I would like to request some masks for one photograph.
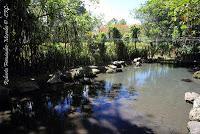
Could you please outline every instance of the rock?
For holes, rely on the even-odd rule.
[[[187,125],[187,126],[189,130],[190,134],[200,134],[200,122],[194,121],[189,121]]]
[[[108,73],[115,73],[115,70],[110,68],[105,72]]]
[[[90,67],[89,65],[89,68],[94,69],[98,69],[98,66],[91,65]]]
[[[107,70],[106,70],[106,73],[115,73],[115,72],[122,72],[122,68],[119,68],[119,67],[122,67],[122,65],[120,64],[116,66],[116,65],[109,65],[107,67],[105,67]],[[120,61],[115,61],[116,63],[115,64],[119,62],[119,63],[125,63]],[[120,66],[119,66],[120,65]]]
[[[193,82],[191,81],[193,80],[189,79],[185,78],[187,79],[181,79],[181,81],[188,82]]]
[[[100,66],[99,65],[98,70],[100,70],[101,73],[106,73],[107,70],[105,66]]]
[[[72,74],[70,72],[66,71],[65,73],[60,75],[60,77],[61,81],[66,82],[74,80],[72,78]]]
[[[198,97],[200,96],[198,93],[192,92],[186,92],[185,95],[185,101],[191,103]]]
[[[21,103],[25,103],[29,101],[31,101],[30,97],[25,97],[21,99],[20,100]]]
[[[108,67],[112,69],[116,69],[118,67],[114,65],[108,65]]]
[[[158,56],[157,59],[159,61],[165,60],[164,59],[164,57],[162,57]]]
[[[200,71],[198,71],[194,73],[193,76],[194,78],[199,79],[200,79]]]
[[[135,64],[137,62],[137,58],[136,57],[133,61]]]
[[[63,74],[59,71],[55,73],[47,82],[48,83],[53,84],[62,82],[62,79],[61,81],[60,76]]]
[[[18,82],[17,87],[16,87],[19,92],[21,93],[25,93],[34,91],[39,90],[39,86],[38,86],[37,82],[33,81],[27,81],[25,82]]]
[[[74,79],[78,78],[82,78],[84,76],[83,69],[82,67],[78,67],[80,68],[75,68],[70,70],[71,75],[72,73],[72,78]]]
[[[98,69],[92,69],[88,67],[84,67],[83,70],[83,74],[85,77],[89,77],[90,78],[95,77],[97,73],[99,73]]]
[[[106,71],[110,69],[112,69],[112,68],[105,66]]]
[[[83,67],[85,68],[81,67],[80,68],[76,68],[71,70],[70,71],[72,75],[72,78],[76,78],[74,79],[78,78],[79,79],[85,77],[83,76],[90,77],[94,77],[97,75],[92,71],[96,71],[96,74],[98,70],[96,69],[92,69],[89,67]]]
[[[200,96],[194,100],[193,104],[193,108],[200,108]]]
[[[126,65],[125,64],[125,61],[120,61],[117,63],[122,64]]]
[[[30,78],[31,81],[35,81],[35,78]]]
[[[112,64],[118,68],[122,68],[124,66],[120,64]]]
[[[96,69],[92,69],[92,73],[95,75],[100,73],[100,70]]]
[[[142,61],[141,60],[141,58],[139,56],[137,59],[136,57],[133,61],[134,63]]]
[[[117,68],[116,71],[117,72],[123,72],[121,68]]]
[[[198,66],[194,67],[193,66],[192,71],[196,72],[200,70],[200,67],[196,67]]]
[[[49,77],[52,77],[53,75],[54,74],[49,74]]]
[[[125,67],[125,61],[115,61],[111,63],[118,68],[123,68],[124,65]]]
[[[189,114],[189,119],[192,121],[200,121],[200,108],[192,108]]]
[[[136,64],[136,67],[139,67],[143,65],[139,62],[136,62],[135,66]]]
[[[66,73],[62,73],[59,71],[50,78],[47,82],[51,84],[53,84],[63,82],[70,82],[76,79],[80,79],[84,77],[84,76],[87,77],[92,78],[90,77],[95,77],[96,75],[96,74],[100,73],[100,70],[94,68],[97,68],[93,66],[92,65],[92,69],[91,67],[86,67],[82,68],[84,67],[75,68],[65,72]]]
[[[69,72],[70,72],[72,79],[80,78],[81,77],[81,75],[83,75],[83,74],[80,74],[80,71],[82,70],[82,68],[75,68],[75,69],[71,69]],[[83,77],[83,76],[82,76]]]

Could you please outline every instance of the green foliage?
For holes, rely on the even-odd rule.
[[[107,24],[107,26],[111,26],[110,27],[117,24],[122,25],[126,25],[127,23],[125,19],[118,20],[115,18],[111,19]]]
[[[115,39],[113,40],[120,39],[122,38],[122,36],[119,30],[115,27],[109,27],[109,31],[108,34],[110,39]]]
[[[130,29],[131,33],[131,38],[135,39],[139,39],[138,38],[140,32],[140,28],[136,25],[133,26],[132,25]]]
[[[109,34],[109,39],[112,39],[114,42],[116,46],[116,51],[118,61],[119,60],[121,60],[125,58],[125,49],[124,42],[122,40],[122,35],[119,30],[115,27],[110,27],[109,30],[108,36]]]
[[[122,20],[119,20],[118,24],[126,25],[127,23],[125,19],[120,19]]]
[[[141,19],[142,23],[143,34],[151,40],[152,40],[152,44],[151,47],[156,49],[154,49],[154,50],[161,53],[161,55],[168,52],[172,48],[176,51],[177,49],[177,56],[180,55],[191,54],[195,52],[193,51],[200,51],[194,47],[197,45],[199,45],[199,41],[195,41],[191,40],[188,41],[180,40],[180,38],[194,37],[198,37],[200,36],[199,31],[200,18],[199,14],[200,8],[199,0],[166,0],[162,1],[158,0],[148,0],[145,5],[144,5],[135,12],[137,17],[137,18]],[[164,40],[162,41],[154,42],[158,39]],[[174,47],[169,46],[169,45],[173,45]]]
[[[130,33],[126,33],[125,35],[124,33],[122,40],[123,38],[123,42],[126,44],[129,44],[131,39]]]
[[[132,41],[136,42],[135,43],[135,49],[137,49],[136,44],[138,41],[138,37],[140,32],[140,28],[138,26],[134,25],[135,26],[131,26],[131,29],[130,27]]]
[[[127,52],[128,56],[132,59],[136,57],[142,57],[147,58],[148,51],[147,47],[148,49],[148,45],[142,42],[138,42],[136,47],[138,48],[136,50],[135,47],[135,43],[131,42],[126,46],[127,48]]]
[[[106,50],[106,54],[110,60],[116,60],[117,59],[116,46],[114,42],[106,42],[105,45],[107,49]]]
[[[48,70],[52,70],[59,65],[61,68],[65,66],[73,66],[78,63],[79,65],[78,58],[82,57],[82,53],[81,55],[83,41],[87,40],[88,37],[87,34],[94,29],[99,25],[99,20],[91,15],[86,9],[82,1],[80,0],[42,0],[32,1],[28,0],[26,1],[18,0],[13,2],[9,2],[10,11],[9,14],[9,26],[10,24],[9,33],[9,46],[10,52],[9,59],[9,63],[16,66],[9,65],[11,66],[10,73],[17,73],[38,72],[37,68],[41,70],[46,70],[39,67],[42,66],[49,66]],[[85,53],[89,50],[86,49],[84,53]],[[91,0],[95,3],[97,1]]]

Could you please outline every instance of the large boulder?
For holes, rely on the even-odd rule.
[[[92,69],[92,73],[95,75],[100,73],[100,70],[98,69],[94,69],[96,68]]]
[[[75,68],[70,70],[69,72],[70,72],[73,79],[82,78],[84,77],[84,71],[83,67],[78,67],[80,68]]]
[[[61,78],[59,77],[62,75],[61,71],[59,71],[55,73],[47,82],[48,83],[53,84],[62,82]]]
[[[92,69],[89,67],[84,67],[83,69],[83,73],[85,77],[90,77],[88,78],[95,77],[97,73],[99,73],[98,69]]]
[[[115,69],[110,68],[105,72],[108,73],[115,73],[116,72]]]
[[[99,71],[97,69],[93,68],[93,69],[90,67],[78,67],[80,68],[76,68],[71,70],[70,71],[72,75],[72,78],[76,78],[74,79],[78,78],[79,79],[85,77],[83,76],[88,77],[95,77],[98,72],[99,74]]]
[[[125,62],[126,61],[115,61],[111,63],[118,68],[122,68],[126,65]]]
[[[200,108],[192,108],[189,114],[189,119],[192,121],[200,121]]]
[[[137,67],[139,67],[143,65],[139,62],[136,62],[135,65]]]
[[[108,68],[104,66],[99,66],[98,69],[99,71],[100,69],[100,73],[106,73],[107,69]]]
[[[134,63],[139,62],[141,62],[141,58],[139,56],[137,59],[136,57],[133,61]]]
[[[193,76],[194,78],[199,79],[200,79],[200,71],[198,71],[194,73]]]
[[[200,108],[200,97],[199,97],[195,99],[193,103],[193,108]]]
[[[185,95],[185,101],[191,103],[193,103],[194,100],[200,96],[198,93],[192,92],[186,92]]]
[[[189,130],[190,134],[200,134],[200,122],[194,121],[189,121],[187,125],[187,126]]]
[[[98,74],[100,71],[97,69],[93,68],[93,69],[89,67],[78,67],[80,68],[75,68],[70,70],[63,73],[59,71],[52,76],[47,82],[48,83],[52,84],[64,82],[70,82],[74,80],[75,80],[79,79],[78,80],[84,77],[95,77],[97,73]]]
[[[113,65],[108,65],[109,68],[113,69],[117,69],[117,66]]]
[[[106,71],[106,73],[113,73],[118,72],[122,72],[122,68],[118,68],[117,66],[113,65],[108,65],[108,66],[104,68],[108,69]]]

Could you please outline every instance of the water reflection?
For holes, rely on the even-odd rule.
[[[173,69],[169,66],[161,66],[149,65],[147,69],[147,67],[141,68],[134,70],[132,70],[128,73],[130,73],[128,76],[128,87],[134,84],[135,87],[142,88],[146,83],[150,81],[152,82],[156,82],[155,80],[160,78],[163,77],[167,77],[168,73]]]
[[[105,81],[105,86],[104,86],[106,94],[107,93],[111,90],[112,86],[113,85],[111,81]]]
[[[55,111],[60,118],[64,118],[64,114],[70,110],[72,102],[72,94],[68,94],[64,97],[63,95],[61,98],[61,99],[56,106],[53,107],[53,111],[54,109]],[[51,99],[50,102],[51,104]]]
[[[109,108],[112,103],[119,106],[118,101],[123,98],[127,99],[136,95],[135,92],[130,90],[124,86],[120,84],[115,84],[111,81],[97,81],[90,85],[81,85],[79,84],[59,86],[59,88],[56,87],[55,92],[46,92],[39,95],[32,95],[16,98],[12,103],[15,108],[12,112],[10,124],[8,123],[12,129],[6,131],[11,132],[15,131],[18,127],[23,126],[24,130],[28,131],[30,128],[30,124],[34,124],[37,126],[38,123],[48,129],[50,129],[54,132],[59,130],[60,125],[68,126],[72,128],[71,124],[73,123],[68,120],[74,120],[79,118],[84,120],[92,116],[99,111],[105,110]],[[68,127],[62,127],[63,131],[68,128]],[[32,125],[30,129],[35,129]],[[22,118],[24,120],[17,121]],[[50,124],[54,124],[53,128]],[[52,89],[52,86],[47,88]],[[15,132],[18,133],[18,131]]]

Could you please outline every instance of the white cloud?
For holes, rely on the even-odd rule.
[[[86,6],[86,7],[92,14],[97,15],[103,15],[104,20],[104,24],[105,23],[109,21],[113,18],[115,18],[119,20],[121,19],[125,19],[126,20],[128,24],[136,24],[134,23],[138,24],[139,23],[140,25],[140,21],[135,19],[129,15],[129,11],[125,10],[121,10],[118,8],[113,7],[109,5],[106,5],[106,4],[105,0],[100,0],[99,3],[100,4],[95,4],[95,5],[90,2],[90,0],[83,0]]]

